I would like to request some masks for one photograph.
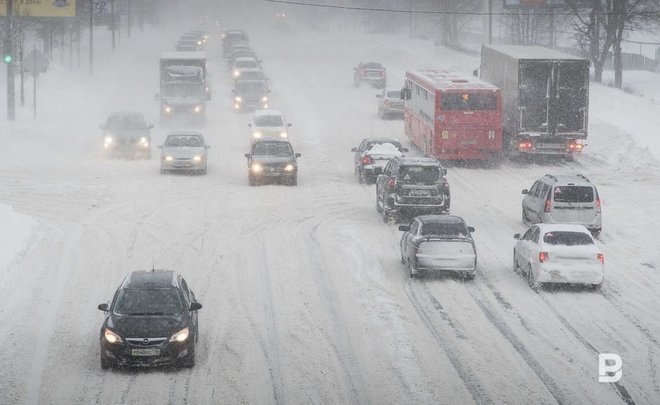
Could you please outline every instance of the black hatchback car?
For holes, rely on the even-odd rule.
[[[203,306],[196,301],[194,294],[180,274],[173,270],[153,270],[132,271],[124,279],[115,293],[111,303],[99,304],[98,309],[105,312],[105,318],[100,333],[100,362],[103,369],[115,366],[146,366],[169,365],[191,367],[195,365],[195,343],[198,338],[198,311]]]
[[[383,215],[383,219],[387,222],[398,217],[423,214],[448,214],[450,207],[450,188],[446,176],[447,172],[434,157],[396,157],[389,160],[381,175],[377,176],[376,187],[376,210]]]
[[[252,186],[260,184],[267,180],[274,181],[282,181],[290,185],[297,185],[297,179],[298,171],[297,158],[301,156],[300,152],[295,154],[293,148],[287,139],[274,138],[256,139],[252,144],[250,153],[244,154],[248,161],[248,174],[249,184]]]

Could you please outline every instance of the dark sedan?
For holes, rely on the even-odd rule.
[[[248,173],[249,185],[254,186],[268,180],[283,181],[290,185],[297,185],[297,176],[298,172],[297,159],[301,154],[295,153],[291,145],[287,139],[273,138],[255,140],[252,144],[250,153],[244,154],[248,161]]]
[[[203,306],[196,301],[194,294],[180,274],[169,270],[143,270],[129,273],[118,288],[110,304],[100,304],[97,308],[105,312],[105,318],[100,333],[100,351],[101,367],[105,369],[115,366],[146,366],[169,365],[192,367],[195,363],[195,343],[198,337],[198,311]]]

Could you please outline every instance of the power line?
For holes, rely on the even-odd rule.
[[[320,8],[360,11],[411,14],[434,15],[478,16],[511,16],[512,12],[494,12],[492,13],[480,11],[433,11],[411,10],[406,10],[382,8],[368,7],[346,6],[326,4],[319,4],[302,2],[285,0],[262,0],[262,1],[287,5],[302,6]],[[533,12],[537,16],[571,16],[575,13],[569,12],[563,12]],[[660,10],[651,10],[647,11],[639,11],[635,14],[653,16],[660,16]],[[630,12],[616,13],[603,12],[596,13],[602,15],[608,15],[627,14]]]

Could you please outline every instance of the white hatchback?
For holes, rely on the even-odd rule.
[[[254,113],[252,122],[247,126],[251,129],[250,137],[252,142],[257,139],[268,138],[288,138],[289,134],[289,128],[293,125],[287,122],[282,112],[277,110],[256,110]]]
[[[595,289],[600,287],[604,279],[604,257],[590,232],[584,226],[575,224],[538,224],[529,228],[523,235],[515,234],[516,242],[513,253],[513,263],[514,271],[521,271],[527,277],[529,286],[535,290],[545,283],[572,283],[589,285]]]

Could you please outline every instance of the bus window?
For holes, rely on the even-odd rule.
[[[497,109],[497,98],[495,94],[481,93],[443,93],[441,97],[441,110],[446,111],[493,111]]]

